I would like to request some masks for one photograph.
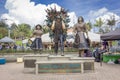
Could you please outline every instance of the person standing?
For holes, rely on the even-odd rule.
[[[74,31],[76,35],[75,36],[75,44],[79,45],[78,46],[79,52],[79,57],[84,57],[84,51],[88,49],[89,49],[87,40],[88,36],[87,28],[85,22],[84,24],[84,20],[82,16],[81,15],[78,19],[78,24],[77,22],[74,26],[74,30],[72,31]],[[85,32],[87,37],[86,39],[85,34]]]
[[[56,20],[53,21],[51,28],[53,32],[54,36],[53,35],[54,39],[54,51],[56,56],[58,53],[58,45],[60,41],[61,56],[64,56],[64,43],[65,39],[64,38],[64,34],[63,34],[65,29],[65,25],[64,22],[63,22],[61,17],[59,16],[57,16]]]

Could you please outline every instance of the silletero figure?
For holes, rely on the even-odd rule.
[[[84,20],[82,16],[81,15],[78,19],[78,24],[77,22],[74,26],[74,32],[76,33],[75,38],[75,44],[78,45],[79,53],[79,57],[84,57],[84,51],[88,49],[89,49],[87,40],[85,36],[85,32],[87,36],[88,39],[88,34],[86,24],[85,25]]]
[[[42,30],[42,26],[38,24],[38,25],[35,26],[35,30],[33,32],[33,36],[35,36],[35,40],[32,42],[31,48],[35,51],[41,51],[43,48],[41,37],[43,33]]]
[[[54,36],[53,35],[54,41],[54,51],[56,56],[58,53],[58,46],[60,45],[58,45],[60,41],[61,56],[64,56],[64,34],[63,34],[66,27],[65,26],[64,22],[63,22],[61,17],[59,15],[58,17],[57,15],[56,20],[53,21],[51,28],[53,32]]]

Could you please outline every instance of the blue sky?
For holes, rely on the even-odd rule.
[[[89,11],[92,10],[97,10],[104,7],[108,9],[108,10],[117,14],[118,15],[120,15],[120,0],[30,0],[33,1],[37,4],[42,3],[42,4],[46,4],[47,5],[52,3],[56,3],[61,6],[64,7],[64,8],[69,10],[70,11],[74,11],[76,14],[78,16],[83,15],[81,16],[86,16],[87,17]]]
[[[2,15],[2,18],[4,13],[4,17],[13,19],[19,23],[25,22],[29,24],[37,24],[39,21],[42,25],[43,21],[44,18],[45,20],[45,16],[46,16],[44,12],[45,7],[49,7],[47,6],[53,4],[51,3],[56,3],[57,5],[62,7],[70,11],[69,12],[69,13],[74,12],[77,17],[79,16],[83,16],[86,22],[87,21],[95,21],[95,19],[100,18],[98,17],[102,16],[104,20],[105,17],[109,18],[108,17],[107,15],[111,14],[112,15],[114,14],[119,21],[120,19],[120,0],[32,0],[28,1],[30,0],[0,0],[0,19]],[[6,10],[5,5],[6,1],[8,1],[7,5],[7,9]],[[33,10],[34,14],[31,13]],[[36,4],[35,5],[33,4],[32,3],[32,2]],[[40,6],[37,5],[40,4]],[[72,16],[74,15],[72,14],[71,14]],[[73,26],[73,21],[72,24]],[[25,6],[24,4],[25,2]],[[22,4],[22,8],[21,7]],[[30,4],[30,8],[29,6]],[[21,12],[22,9],[22,13]],[[35,13],[35,17],[34,15]],[[34,22],[33,20],[34,18]],[[42,14],[39,14],[40,13]]]
[[[105,7],[110,11],[116,13],[118,15],[120,15],[120,0],[30,0],[36,3],[34,4],[40,4],[38,3],[49,5],[47,4],[56,3],[61,6],[64,7],[64,8],[69,10],[70,11],[74,11],[78,17],[79,16],[81,15],[87,17],[88,12],[91,10],[97,10],[101,8]],[[0,15],[6,12],[8,11],[4,8],[4,7],[6,0],[0,0]]]
[[[1,15],[2,14],[7,12],[7,11],[4,6],[6,1],[7,0],[0,0],[0,17]]]

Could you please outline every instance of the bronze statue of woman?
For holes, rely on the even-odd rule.
[[[84,51],[89,48],[88,45],[85,35],[86,32],[87,37],[88,39],[88,34],[86,24],[85,25],[84,20],[82,16],[81,15],[78,19],[78,24],[77,22],[74,26],[74,31],[76,34],[75,39],[75,43],[78,44],[79,53],[79,57],[84,57]]]
[[[42,41],[41,37],[43,33],[42,30],[42,26],[38,24],[38,25],[35,26],[35,30],[33,31],[33,35],[35,38],[35,39],[32,43],[31,47],[34,51],[35,54],[36,52],[37,51],[41,51],[43,48]],[[40,53],[41,53],[42,52],[40,52]]]

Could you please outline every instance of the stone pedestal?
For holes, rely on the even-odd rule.
[[[35,72],[36,74],[41,73],[81,73],[79,72],[84,73],[84,69],[83,64],[85,62],[81,61],[44,61],[40,62],[42,61],[37,61],[36,64]]]
[[[94,64],[95,58],[93,57],[71,57],[70,60],[75,61],[83,61],[84,62],[83,66],[84,64],[84,70],[93,70],[94,72]]]
[[[66,72],[70,73],[79,72],[83,73],[83,72],[88,70],[93,71],[94,71],[94,58],[92,57],[76,57],[72,55],[64,55],[66,56],[57,55],[41,54],[42,55],[38,54],[36,54],[31,55],[25,55],[24,58],[24,65],[25,73],[27,70],[27,72],[31,71],[35,71],[36,74],[41,73],[62,73],[60,72],[68,73]]]
[[[48,55],[48,60],[51,61],[67,61],[65,60],[69,61],[70,60],[70,56],[64,55],[66,56],[56,55],[50,55],[49,57]]]
[[[34,54],[32,55],[25,55],[23,59],[24,59],[24,68],[35,68],[35,62],[38,61],[47,61],[48,59],[48,55],[50,54],[35,54],[37,55]]]

